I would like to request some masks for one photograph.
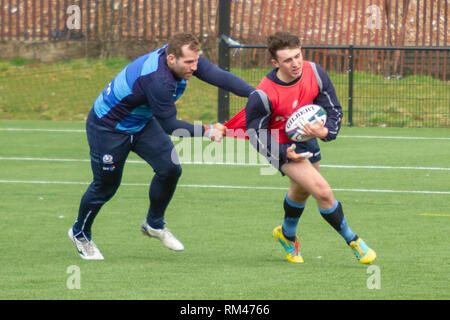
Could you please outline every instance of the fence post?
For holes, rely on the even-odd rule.
[[[218,30],[219,38],[219,46],[218,50],[219,54],[218,61],[219,67],[227,71],[231,70],[230,69],[230,65],[229,48],[223,36],[228,37],[230,34],[230,27],[231,5],[231,0],[219,0],[219,26]],[[218,122],[226,122],[229,118],[229,92],[220,88],[219,87],[218,94]]]
[[[353,125],[353,45],[350,45],[348,50],[348,64],[349,68],[348,71],[349,75],[349,79],[348,86],[349,86],[348,90],[348,125],[351,126]]]

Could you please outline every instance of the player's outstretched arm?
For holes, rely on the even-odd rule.
[[[208,125],[203,125],[204,127],[204,136],[205,136],[209,138],[213,141],[219,142],[222,140],[226,133],[227,127],[222,124],[218,122],[217,123]]]
[[[195,136],[201,134],[206,137],[210,138],[213,141],[220,142],[226,134],[227,127],[220,123],[211,124],[207,125],[208,124],[199,125],[201,124],[192,124],[183,120],[176,119],[175,115],[167,118],[157,118],[158,122],[166,133],[170,135],[185,137],[186,136]]]
[[[202,80],[242,97],[248,97],[255,89],[251,86],[245,81],[239,77],[235,75],[230,72],[223,70],[207,60],[201,57],[200,57],[197,70],[194,73],[195,76]]]

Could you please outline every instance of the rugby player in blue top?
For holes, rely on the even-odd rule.
[[[214,141],[220,141],[227,130],[220,122],[209,125],[193,124],[177,119],[175,103],[184,92],[188,80],[193,75],[204,81],[243,97],[248,97],[254,88],[238,77],[215,66],[200,55],[200,43],[193,34],[181,33],[173,36],[166,45],[138,58],[125,67],[107,86],[97,98],[87,119],[86,128],[90,151],[93,180],[81,200],[78,217],[74,225],[69,229],[68,234],[81,257],[88,260],[104,260],[103,255],[92,240],[92,224],[100,209],[115,193],[119,187],[125,162],[130,151],[135,152],[151,166],[155,173],[150,185],[149,195],[150,205],[146,219],[141,226],[141,230],[145,235],[159,239],[167,248],[177,251],[185,250],[183,244],[166,228],[164,218],[165,211],[174,193],[181,172],[181,168],[172,141],[168,135],[176,134],[175,130],[182,129],[193,137],[195,133],[200,133]]]

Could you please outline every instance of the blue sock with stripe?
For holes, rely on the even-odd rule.
[[[335,202],[332,208],[327,209],[319,208],[319,210],[323,218],[343,237],[347,243],[349,243],[357,239],[357,235],[351,230],[347,223],[343,213],[342,205],[335,198]]]
[[[296,236],[296,232],[299,220],[303,211],[305,207],[306,203],[299,203],[295,202],[288,198],[288,195],[286,194],[283,205],[284,207],[285,215],[282,226],[282,231],[285,238],[291,241],[295,241]]]

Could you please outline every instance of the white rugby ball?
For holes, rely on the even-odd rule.
[[[286,123],[285,130],[287,136],[293,141],[300,142],[308,140],[312,138],[304,135],[303,127],[308,123],[315,123],[320,120],[324,125],[327,117],[325,110],[321,106],[312,104],[300,107],[299,109],[292,113]]]

